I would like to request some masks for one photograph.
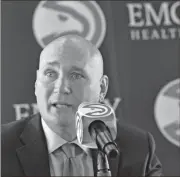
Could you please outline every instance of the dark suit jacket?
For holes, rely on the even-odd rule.
[[[40,115],[36,114],[28,118],[13,122],[7,124],[2,126],[1,138],[2,140],[2,149],[1,170],[2,176],[50,176],[50,172],[48,160],[48,152],[44,133],[42,128]],[[114,176],[161,176],[161,165],[157,158],[155,154],[155,144],[152,136],[148,133],[142,131],[136,128],[131,127],[127,125],[122,125],[118,122],[118,135],[116,141],[120,151],[120,156],[115,159],[110,159],[109,162],[113,177]],[[96,174],[97,156],[97,151],[93,149],[93,162],[95,174]]]

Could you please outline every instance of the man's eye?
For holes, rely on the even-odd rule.
[[[71,77],[73,80],[83,78],[83,75],[77,73],[73,73],[71,76]]]
[[[50,77],[52,77],[56,76],[56,72],[52,71],[47,71],[46,73],[45,71],[45,76]]]

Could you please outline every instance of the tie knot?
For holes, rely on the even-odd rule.
[[[64,152],[68,158],[75,157],[81,154],[82,154],[83,151],[77,144],[73,143],[69,144],[71,143],[67,143],[63,145],[61,146],[63,147],[61,147]]]

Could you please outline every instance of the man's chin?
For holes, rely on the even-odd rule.
[[[60,129],[71,128],[71,127],[75,127],[75,115],[72,113],[64,111],[60,112],[62,113],[53,113],[49,114],[52,115],[49,117],[51,117],[50,119],[52,120],[50,120],[52,124],[53,124]]]
[[[75,122],[73,121],[68,122],[70,121],[60,120],[59,119],[58,124],[56,124],[56,128],[55,129],[57,130],[54,130],[59,136],[68,141],[69,141],[73,140],[76,136],[76,133]]]

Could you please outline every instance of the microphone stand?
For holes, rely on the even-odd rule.
[[[99,150],[98,152],[97,161],[97,176],[105,176],[103,177],[108,176],[112,176],[111,173],[108,161],[107,155],[103,152]]]
[[[112,176],[111,173],[109,165],[108,158],[114,158],[118,156],[119,155],[119,151],[116,144],[113,140],[112,136],[111,136],[109,128],[105,125],[105,123],[100,120],[96,120],[91,123],[89,127],[89,131],[90,135],[94,141],[95,141],[99,151],[98,150],[97,163],[97,176]]]

